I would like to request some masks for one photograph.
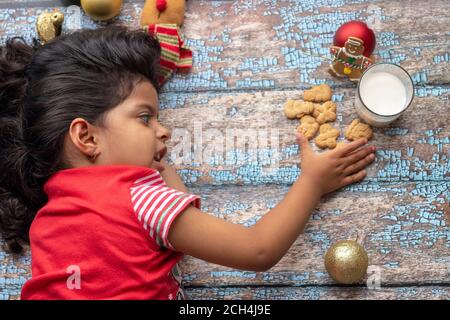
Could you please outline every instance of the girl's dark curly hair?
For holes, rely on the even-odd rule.
[[[161,49],[157,40],[141,29],[131,30],[121,26],[110,26],[93,30],[86,29],[56,38],[44,45],[28,45],[22,37],[15,37],[7,40],[5,45],[0,47],[0,231],[9,251],[17,253],[22,251],[22,241],[29,242],[28,234],[31,223],[36,213],[48,200],[43,188],[45,181],[56,171],[70,167],[65,161],[62,151],[64,139],[73,119],[80,117],[97,126],[104,126],[104,114],[127,98],[136,84],[143,80],[148,80],[159,91],[157,79]]]

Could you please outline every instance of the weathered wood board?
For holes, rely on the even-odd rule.
[[[400,64],[410,73],[416,86],[414,102],[403,116],[387,128],[375,128],[372,143],[378,148],[376,161],[368,168],[368,176],[363,182],[349,186],[323,198],[315,210],[304,234],[300,236],[284,258],[271,270],[259,273],[234,270],[187,257],[183,260],[184,282],[189,298],[197,299],[450,299],[450,112],[449,108],[450,86],[450,2],[442,0],[428,1],[374,1],[352,0],[290,1],[195,1],[188,1],[184,30],[187,42],[194,50],[194,67],[189,75],[176,75],[165,87],[160,97],[162,122],[172,129],[173,138],[169,145],[170,159],[193,192],[202,196],[204,210],[229,221],[250,226],[279,201],[299,174],[299,151],[292,134],[299,122],[286,119],[281,110],[287,98],[300,98],[303,90],[316,83],[329,83],[333,88],[333,99],[337,104],[337,120],[334,124],[343,134],[346,126],[356,117],[353,106],[355,85],[343,80],[332,78],[327,72],[329,61],[328,49],[336,29],[347,20],[359,19],[368,22],[377,35],[376,59]],[[368,252],[371,273],[356,286],[349,287],[336,285],[324,270],[323,256],[332,242],[357,236]],[[65,13],[67,8],[56,1],[4,1],[0,2],[0,43],[10,36],[23,35],[29,42],[35,35],[34,22],[39,13],[55,6]],[[22,284],[30,275],[30,253],[19,258],[0,251],[0,299],[18,299]],[[95,28],[102,25],[123,24],[137,28],[143,1],[125,1],[120,15],[109,22],[99,24],[82,14],[79,21],[82,28]],[[372,291],[365,283],[371,275],[379,275],[381,288]],[[227,132],[246,139],[227,146]],[[180,149],[182,139],[190,138],[190,150]]]

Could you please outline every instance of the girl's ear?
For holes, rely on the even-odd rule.
[[[99,146],[98,143],[98,129],[83,118],[77,118],[72,121],[69,129],[69,133],[70,139],[75,147],[80,152],[87,157],[91,158],[93,154],[96,154]]]

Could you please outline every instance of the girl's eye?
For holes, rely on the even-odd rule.
[[[148,123],[151,117],[150,115],[146,114],[142,115],[140,117],[142,120],[143,118],[147,120],[144,120],[145,123]]]

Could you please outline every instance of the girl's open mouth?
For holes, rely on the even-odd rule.
[[[167,152],[167,148],[165,146],[164,148],[157,152],[154,157],[153,164],[155,168],[159,171],[163,171],[164,169],[164,167],[162,163],[161,165],[161,161]]]

